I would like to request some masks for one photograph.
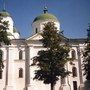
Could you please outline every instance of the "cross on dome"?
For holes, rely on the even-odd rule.
[[[3,11],[6,11],[6,4],[5,0],[3,0]]]
[[[44,14],[48,12],[48,10],[46,6],[45,6],[43,11],[44,13]]]

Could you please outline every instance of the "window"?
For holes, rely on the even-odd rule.
[[[2,62],[3,58],[3,52],[4,51],[0,50],[0,64],[1,68],[4,68],[3,61]]]
[[[23,78],[23,69],[21,67],[19,70],[19,78]]]
[[[2,79],[2,70],[0,70],[0,79]]]
[[[71,53],[73,59],[76,59],[76,53],[74,49],[73,49]]]
[[[4,59],[3,58],[3,52],[4,51],[0,50],[0,60]]]
[[[22,54],[23,54],[21,49],[19,52],[19,59],[22,59]]]
[[[73,67],[72,70],[73,77],[77,77],[77,68],[75,67]]]
[[[73,81],[73,90],[77,90],[77,81]]]
[[[65,84],[66,82],[65,83],[65,78],[62,78],[61,76],[61,84]]]
[[[37,27],[35,31],[37,34],[38,30]]]

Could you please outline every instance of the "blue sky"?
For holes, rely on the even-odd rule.
[[[6,9],[10,14],[12,17],[14,21],[15,26],[21,34],[22,39],[23,38],[26,38],[30,36],[31,36],[32,29],[31,25],[35,17],[43,13],[43,7],[46,5],[48,8],[49,13],[51,13],[55,15],[59,20],[61,25],[61,29],[64,30],[64,35],[70,38],[82,38],[86,37],[87,33],[86,29],[88,28],[88,23],[90,23],[90,0],[6,0]],[[4,9],[3,8],[3,0],[0,0],[0,10]]]

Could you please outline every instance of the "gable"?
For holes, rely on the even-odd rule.
[[[26,39],[29,40],[38,40],[42,39],[42,35],[41,37],[40,33],[38,33]]]

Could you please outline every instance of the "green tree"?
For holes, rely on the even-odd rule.
[[[10,41],[8,37],[7,36],[7,31],[6,31],[8,28],[8,22],[3,20],[3,19],[4,18],[0,17],[0,47],[1,47],[3,42],[4,44],[9,45],[10,43]],[[3,55],[2,50],[0,50],[0,70],[2,70],[4,66],[3,64],[2,57],[2,53]]]
[[[87,44],[85,49],[84,56],[84,68],[87,81],[88,80],[90,80],[90,40],[88,39],[89,40],[85,43]]]
[[[88,31],[87,35],[88,35],[86,42],[85,41],[86,46],[83,54],[84,58],[83,65],[84,63],[84,72],[85,70],[84,75],[86,75],[85,89],[86,90],[90,90],[90,25],[88,30],[87,28],[87,33]]]
[[[33,58],[33,62],[32,66],[35,65],[36,65],[40,68],[37,70],[35,70],[35,75],[34,79],[37,79],[42,81],[46,84],[51,84],[51,90],[54,90],[54,86],[56,83],[57,80],[58,82],[60,75],[63,78],[71,72],[68,71],[64,68],[67,61],[70,60],[68,53],[69,53],[70,49],[70,48],[67,43],[62,44],[64,43],[62,43],[62,39],[59,33],[58,32],[57,28],[56,28],[54,23],[53,22],[49,22],[46,24],[44,24],[44,29],[42,34],[40,35],[44,38],[41,41],[43,45],[44,48],[46,48],[46,50],[42,50],[38,52],[38,55]]]

